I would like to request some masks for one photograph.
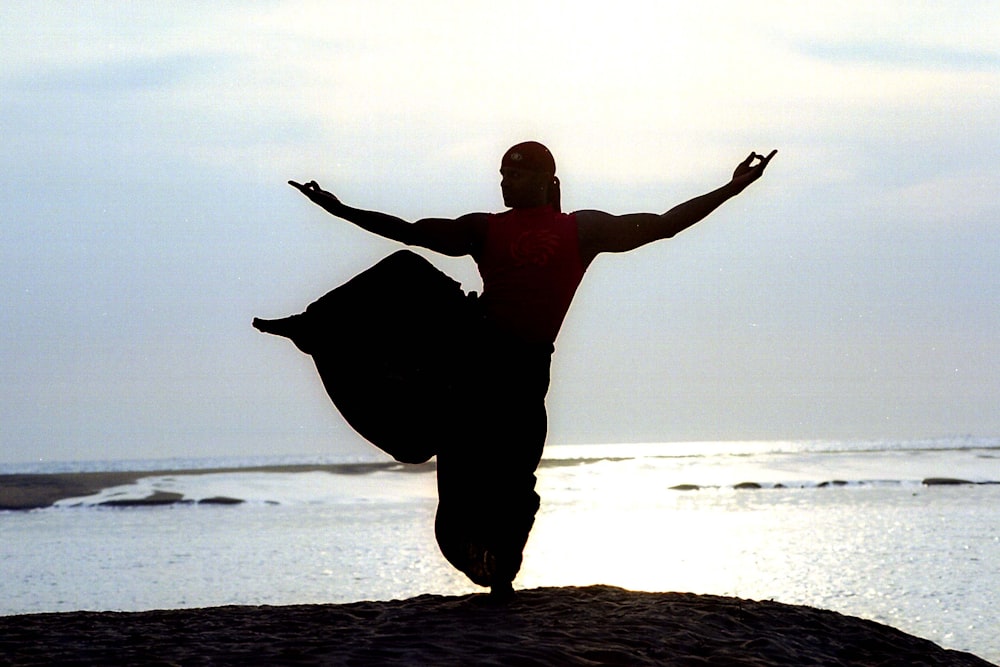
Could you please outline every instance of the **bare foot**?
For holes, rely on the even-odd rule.
[[[291,337],[299,331],[299,316],[294,315],[289,317],[271,320],[259,318],[253,318],[252,325],[261,332],[282,336]]]
[[[489,595],[489,602],[493,605],[500,606],[508,604],[515,599],[515,592],[511,582],[497,582],[492,585]]]

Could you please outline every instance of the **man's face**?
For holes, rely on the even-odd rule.
[[[504,167],[500,169],[501,177],[501,188],[505,206],[513,208],[527,208],[541,206],[547,203],[547,190],[551,176],[543,173],[512,167]]]

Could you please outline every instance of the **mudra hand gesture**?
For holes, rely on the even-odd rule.
[[[742,162],[738,165],[733,174],[732,180],[732,184],[738,186],[740,190],[746,187],[759,178],[760,178],[764,170],[771,159],[778,151],[773,149],[767,156],[753,152]],[[755,163],[755,159],[760,161]]]
[[[310,181],[304,184],[289,180],[288,183],[300,191],[312,201],[319,204],[338,205],[342,202],[333,194],[322,189],[316,181]]]

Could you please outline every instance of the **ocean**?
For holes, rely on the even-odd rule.
[[[834,442],[743,442],[549,446],[537,476],[542,503],[515,587],[609,584],[637,590],[694,592],[815,606],[877,621],[1000,664],[1000,439],[951,438],[925,441]],[[46,509],[0,512],[1,615],[80,610],[135,610],[233,605],[275,605],[397,599],[425,593],[455,595],[480,591],[444,562],[434,542],[435,486],[433,468],[396,465],[373,453],[371,460],[270,458],[51,463],[0,466],[0,474],[144,470],[146,477],[90,496],[64,499]],[[106,503],[146,499],[158,492],[185,501],[162,505],[114,507]],[[229,504],[196,502],[223,497]]]

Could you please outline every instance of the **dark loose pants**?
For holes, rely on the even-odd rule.
[[[399,251],[311,304],[304,313],[277,320],[255,321],[259,330],[290,338],[303,352],[312,355],[329,396],[343,416],[365,439],[403,463],[421,463],[437,455],[439,502],[434,531],[445,558],[479,585],[511,582],[521,565],[522,551],[539,505],[534,473],[542,453],[547,427],[544,401],[548,386],[552,345],[527,344],[497,334],[482,320],[475,300],[467,297],[458,284],[413,252]]]
[[[467,384],[472,390],[463,398],[464,410],[456,436],[443,444],[437,455],[439,503],[435,525],[437,541],[445,558],[477,584],[490,585],[509,583],[520,569],[523,550],[540,503],[535,488],[535,471],[541,457],[547,430],[547,420],[544,402],[548,387],[552,345],[525,344],[487,333],[476,336],[478,346]]]

